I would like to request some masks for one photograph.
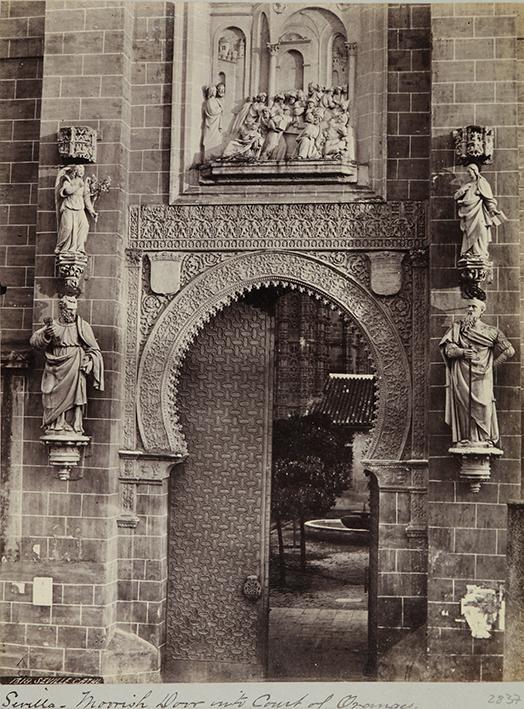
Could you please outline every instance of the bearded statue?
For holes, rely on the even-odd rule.
[[[470,443],[494,446],[500,438],[493,389],[493,368],[515,355],[515,350],[502,331],[481,321],[481,317],[486,307],[483,301],[471,298],[467,307],[467,316],[459,323],[454,323],[441,340],[440,346],[447,368],[446,408],[445,421],[451,427],[453,443]]]
[[[47,318],[44,326],[35,332],[30,339],[31,347],[45,351],[45,363],[41,386],[43,406],[43,426],[46,434],[69,433],[83,434],[83,419],[87,404],[87,376],[92,375],[94,388],[103,391],[104,387],[102,355],[90,325],[77,314],[77,297],[64,295],[60,298],[58,321]]]

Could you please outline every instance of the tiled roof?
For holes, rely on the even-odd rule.
[[[334,423],[351,427],[357,429],[367,429],[372,425],[374,415],[375,393],[375,376],[371,374],[335,374],[330,374],[322,396],[311,408],[310,413],[323,414],[329,416]]]

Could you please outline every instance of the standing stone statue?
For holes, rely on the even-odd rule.
[[[223,104],[222,100],[224,95],[223,83],[216,86],[210,86],[206,88],[206,96],[203,107],[203,136],[202,140],[203,144],[204,160],[209,161],[215,159],[220,155],[223,138],[222,126],[223,110]]]
[[[467,316],[459,323],[454,323],[442,339],[440,345],[443,356],[447,366],[446,381],[446,406],[445,421],[451,427],[453,443],[481,443],[493,445],[499,440],[499,433],[493,388],[493,368],[513,356],[515,352],[511,344],[500,330],[481,321],[480,318],[486,307],[484,302],[476,299],[471,299],[467,309]]]
[[[478,166],[474,164],[469,164],[467,170],[470,180],[455,193],[454,198],[457,204],[461,230],[463,234],[463,239],[461,249],[461,256],[476,256],[488,261],[488,245],[492,240],[491,229],[507,219],[497,207],[497,202],[493,195],[491,188],[487,180],[481,176]]]
[[[96,222],[98,215],[95,211],[91,195],[89,180],[84,178],[85,170],[83,165],[75,165],[60,169],[55,184],[55,201],[57,213],[57,221],[58,233],[55,253],[76,252],[85,253],[85,246],[89,229],[89,224],[86,214],[86,210]]]
[[[95,389],[104,390],[104,370],[101,352],[90,325],[77,314],[77,297],[64,295],[60,298],[59,305],[60,312],[58,321],[48,318],[45,325],[34,333],[30,340],[31,347],[45,351],[45,363],[41,386],[43,403],[43,426],[46,433],[73,432],[83,434],[83,417],[87,403],[87,375],[92,374]]]

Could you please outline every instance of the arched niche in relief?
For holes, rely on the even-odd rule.
[[[331,86],[347,85],[349,79],[348,70],[348,60],[345,36],[338,34],[332,37],[330,56],[331,74]]]
[[[248,80],[247,71],[248,47],[245,34],[239,27],[229,26],[224,28],[220,28],[215,32],[213,54],[213,64],[214,68],[213,77],[216,83],[224,83],[226,88],[223,100],[223,129],[228,129],[233,116],[239,109],[247,93]]]
[[[279,91],[290,91],[304,88],[304,59],[301,52],[295,49],[289,49],[283,55],[280,61],[278,75],[277,86]]]
[[[309,7],[292,13],[285,21],[280,39],[280,56],[279,69],[285,53],[292,49],[300,51],[304,59],[304,87],[311,83],[329,87],[333,85],[332,80],[331,51],[334,38],[340,36],[343,43],[346,39],[346,30],[341,20],[331,11],[323,8]]]

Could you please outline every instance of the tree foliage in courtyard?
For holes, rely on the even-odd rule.
[[[298,523],[300,532],[300,552],[301,568],[305,569],[306,557],[304,524],[307,519],[327,513],[335,503],[336,498],[349,486],[351,478],[351,447],[345,445],[346,436],[332,424],[328,417],[319,415],[308,415],[276,420],[273,425],[273,452],[271,508],[273,521],[276,525],[279,545],[279,573],[281,586],[285,584],[285,568],[282,526],[285,522],[294,521]]]

